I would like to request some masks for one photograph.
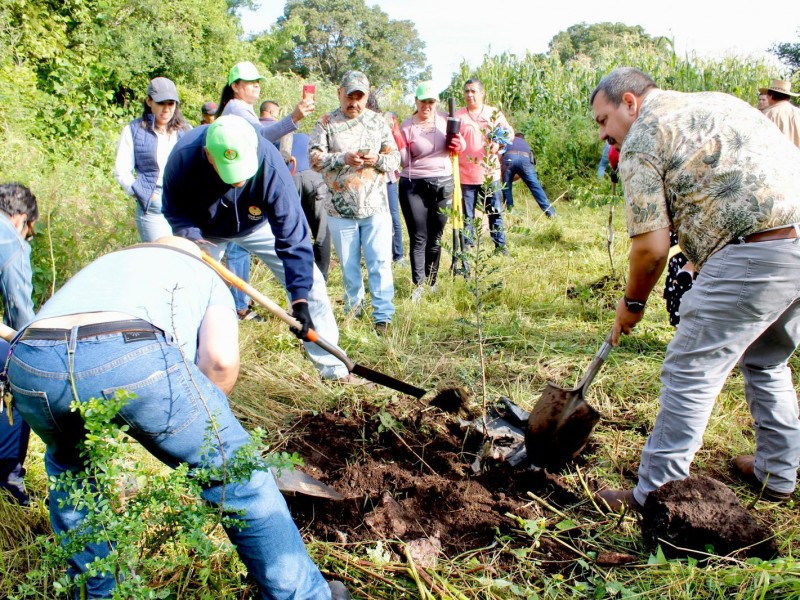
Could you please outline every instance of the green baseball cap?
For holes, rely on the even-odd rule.
[[[250,61],[244,61],[236,64],[230,71],[228,79],[228,86],[238,80],[251,81],[261,80],[266,81],[265,77],[261,76],[255,66]]]
[[[428,82],[423,82],[418,85],[415,96],[417,100],[432,100],[439,101],[439,97],[433,86],[433,82],[427,81]]]
[[[225,115],[218,118],[209,126],[206,135],[205,146],[212,158],[217,171],[221,179],[228,184],[235,184],[246,180],[255,175],[259,168],[258,147],[258,137],[254,127],[243,118],[235,115]]]

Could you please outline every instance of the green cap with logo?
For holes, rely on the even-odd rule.
[[[370,85],[366,76],[362,71],[352,70],[345,73],[339,86],[344,89],[346,94],[348,95],[356,91],[360,91],[365,94],[370,93]]]
[[[251,81],[261,80],[266,81],[266,78],[260,75],[256,67],[250,61],[244,61],[236,64],[230,71],[228,79],[228,86],[238,80]]]
[[[235,184],[246,180],[255,175],[259,168],[258,147],[258,137],[254,127],[243,118],[235,115],[225,115],[216,119],[207,129],[205,146],[212,158],[217,171],[221,179],[228,184]]]
[[[437,92],[435,90],[432,81],[427,81],[419,84],[417,88],[415,96],[417,100],[432,100],[439,101],[439,97]]]

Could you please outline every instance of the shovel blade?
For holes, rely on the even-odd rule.
[[[525,443],[527,452],[532,464],[542,467],[554,469],[560,468],[573,459],[584,449],[594,428],[601,416],[584,398],[584,388],[570,389],[561,388],[552,383],[548,383],[540,399],[530,414],[526,428]]]
[[[269,468],[276,481],[279,490],[283,493],[300,494],[334,500],[343,500],[344,496],[331,487],[312,477],[298,470],[290,470],[284,469],[279,472],[274,468]]]

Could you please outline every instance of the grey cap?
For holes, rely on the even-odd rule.
[[[350,94],[356,91],[360,91],[365,94],[369,94],[370,90],[369,82],[366,76],[362,71],[352,70],[346,73],[341,80],[340,87],[344,89],[346,94]]]
[[[168,100],[172,100],[178,103],[180,102],[177,90],[175,85],[170,79],[162,77],[158,77],[151,80],[147,90],[147,95],[156,102],[163,102]]]

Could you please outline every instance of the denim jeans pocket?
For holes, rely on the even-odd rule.
[[[103,389],[103,395],[109,399],[119,390],[125,390],[136,395],[120,410],[119,415],[130,427],[132,432],[143,434],[157,441],[167,436],[177,433],[190,426],[197,418],[200,413],[199,398],[200,394],[187,379],[184,364],[173,364],[165,370],[157,371],[139,382]]]
[[[40,437],[46,437],[47,433],[57,433],[61,431],[58,426],[49,402],[46,392],[23,389],[12,382],[9,382],[15,406],[23,418]]]

